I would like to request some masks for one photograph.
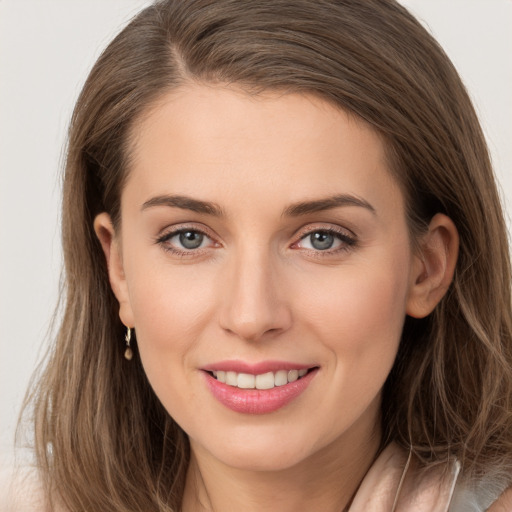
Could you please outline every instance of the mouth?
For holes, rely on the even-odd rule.
[[[295,368],[293,364],[273,362],[250,366],[239,362],[227,362],[204,368],[205,384],[215,398],[222,404],[233,411],[245,414],[266,414],[275,412],[294,401],[304,393],[320,370],[319,366],[308,367],[299,365]]]
[[[229,386],[241,389],[251,389],[266,390],[287,385],[303,378],[309,373],[318,367],[311,368],[291,369],[289,370],[285,369],[258,374],[240,373],[233,371],[227,371],[217,370],[207,371],[214,379]]]

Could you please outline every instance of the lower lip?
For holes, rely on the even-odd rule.
[[[318,369],[315,368],[296,381],[282,386],[278,386],[268,390],[248,389],[242,389],[228,385],[219,381],[207,372],[204,373],[208,387],[216,399],[222,404],[235,412],[247,414],[265,414],[277,411],[299,396],[308,386],[316,374]]]

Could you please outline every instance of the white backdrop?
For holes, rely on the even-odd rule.
[[[61,262],[59,232],[59,180],[66,129],[73,105],[88,71],[104,46],[135,12],[150,2],[146,0],[0,0],[0,468],[11,461],[14,430],[20,405],[30,376],[45,346],[45,339],[56,300]],[[512,0],[402,0],[434,33],[458,68],[475,102],[486,133],[508,211],[512,209]]]

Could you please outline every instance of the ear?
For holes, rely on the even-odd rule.
[[[94,221],[94,229],[103,249],[105,256],[108,270],[110,285],[120,305],[119,316],[124,325],[128,327],[134,327],[133,314],[130,303],[128,289],[124,271],[119,237],[116,234],[110,216],[106,213],[102,213],[97,215]]]
[[[411,285],[407,302],[406,313],[410,316],[421,319],[431,313],[447,291],[452,281],[458,256],[459,240],[458,232],[452,220],[444,214],[436,214],[429,223],[428,232],[419,240],[420,251],[414,258],[411,277]]]

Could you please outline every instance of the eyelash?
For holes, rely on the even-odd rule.
[[[318,249],[301,248],[305,251],[318,257],[327,257],[351,250],[357,245],[357,238],[347,234],[346,230],[339,230],[331,227],[327,228],[323,227],[315,227],[303,231],[299,236],[299,239],[290,246],[294,249],[301,249],[298,246],[301,242],[316,233],[321,233],[334,236],[342,245],[334,249],[329,248],[324,250]],[[159,244],[164,250],[178,257],[193,257],[201,254],[210,247],[191,249],[179,249],[169,244],[170,239],[185,233],[195,233],[207,238],[213,242],[214,247],[220,247],[220,244],[205,230],[192,226],[190,227],[185,226],[169,231],[159,236],[155,239],[155,243]]]
[[[324,250],[304,248],[302,249],[317,257],[326,257],[336,255],[340,253],[348,251],[352,249],[356,246],[357,242],[356,236],[347,234],[346,230],[337,229],[332,227],[327,228],[321,227],[310,228],[301,234],[299,240],[292,245],[292,247],[298,247],[296,246],[316,233],[320,233],[332,236],[340,242],[340,246],[333,249],[329,248]]]
[[[206,230],[198,228],[194,226],[186,227],[188,226],[184,226],[167,232],[156,238],[155,243],[159,244],[165,251],[179,257],[192,257],[203,253],[206,248],[188,249],[179,249],[169,244],[170,239],[185,233],[196,233],[210,239],[215,246],[220,246]]]

